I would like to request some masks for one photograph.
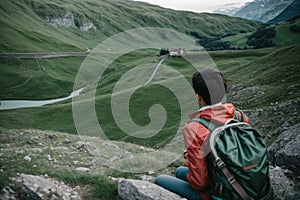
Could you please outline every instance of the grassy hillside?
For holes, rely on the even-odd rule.
[[[299,85],[300,75],[299,67],[300,63],[298,57],[300,50],[300,46],[296,46],[279,49],[269,48],[270,49],[235,51],[225,51],[211,52],[211,55],[220,70],[224,72],[229,81],[230,86],[242,86],[238,92],[234,90],[230,90],[228,94],[228,100],[233,102],[239,107],[246,110],[247,115],[252,115],[255,110],[261,109],[265,110],[265,114],[269,112],[272,103],[280,104],[294,100],[299,96]],[[169,90],[158,85],[152,85],[139,90],[135,93],[130,102],[130,112],[134,121],[138,124],[143,126],[149,123],[148,111],[151,105],[158,103],[163,105],[167,111],[168,117],[166,124],[162,130],[150,140],[133,137],[126,134],[115,124],[111,109],[111,97],[112,89],[124,73],[134,67],[132,63],[136,64],[140,63],[149,62],[155,64],[155,60],[158,60],[155,55],[155,51],[142,51],[123,56],[114,62],[110,68],[112,69],[122,64],[118,71],[108,70],[97,90],[96,101],[96,110],[99,121],[105,133],[108,133],[109,138],[115,140],[120,140],[156,148],[162,146],[173,137],[178,127],[180,118],[180,112],[178,103],[176,99]],[[72,118],[71,102],[67,101],[63,103],[36,108],[20,109],[8,111],[1,111],[0,115],[1,119],[0,126],[7,128],[36,128],[44,130],[50,130],[61,131],[71,133],[77,133]],[[181,58],[173,58],[166,61],[166,64],[176,69],[190,80],[193,70],[185,60]],[[278,117],[278,114],[253,124],[258,127],[263,127],[274,119]],[[271,127],[263,128],[263,134],[269,133],[282,125],[279,123]],[[299,121],[299,117],[297,116],[292,123]],[[283,114],[287,118],[289,113]]]
[[[300,27],[300,17],[298,17],[293,20],[285,22],[280,23],[275,26],[276,31],[276,35],[274,39],[273,40],[277,45],[284,46],[298,44],[300,43],[300,31],[299,33]],[[293,28],[291,27],[298,27],[298,32],[290,30]]]
[[[0,99],[48,99],[67,96],[69,92],[73,90],[74,79],[79,68],[84,58],[76,57],[71,58],[60,58],[42,59],[38,58],[34,59],[28,58],[24,59],[6,58],[0,58],[0,68],[1,72],[0,77],[1,82],[0,89]]]
[[[224,43],[228,42],[230,46],[230,47],[238,49],[251,48],[253,48],[253,46],[249,46],[249,37],[253,36],[254,34],[257,36],[254,36],[257,44],[265,42],[265,40],[269,40],[273,43],[274,46],[280,46],[280,47],[300,44],[300,36],[299,31],[300,23],[300,19],[299,17],[295,17],[294,19],[288,21],[270,25],[266,24],[260,28],[258,30],[256,33],[242,33],[234,35],[227,36],[222,38],[221,41]],[[274,29],[274,37],[269,35],[271,34],[266,30],[271,30],[269,29]],[[263,39],[264,37],[265,39],[264,41]]]
[[[291,93],[291,86],[295,86],[295,92],[299,86],[300,74],[300,61],[297,57],[300,51],[300,45],[277,49],[271,49],[273,48],[266,49],[231,52],[232,54],[226,51],[213,53],[211,54],[219,67],[227,76],[231,85],[241,84],[249,86],[259,86],[261,90],[266,91],[263,97],[258,99],[256,103],[244,103],[243,107],[246,109],[251,109],[268,107],[274,100],[281,102],[285,102],[289,100],[297,98],[298,92],[294,93]]]
[[[19,1],[5,0],[0,2],[0,23],[1,27],[0,38],[0,52],[30,52],[53,51],[84,51],[87,47],[93,48],[105,38],[126,30],[139,27],[161,27],[174,29],[184,33],[187,31],[193,31],[205,36],[220,36],[228,34],[235,34],[241,32],[249,32],[254,31],[259,23],[247,20],[220,15],[204,14],[198,14],[190,12],[180,12],[151,5],[145,3],[129,1],[119,1],[115,0],[111,1],[106,0],[98,1],[94,0],[80,1],[81,0],[68,1],[24,0]],[[73,18],[69,16],[68,20],[74,24],[68,28],[62,25],[51,25],[52,20],[64,17],[67,13],[71,13]],[[84,32],[79,29],[88,22],[92,22],[96,28]]]
[[[168,120],[164,128],[164,130],[150,140],[146,142],[142,139],[137,139],[133,137],[129,137],[120,130],[114,121],[110,107],[111,107],[111,96],[113,88],[122,75],[137,65],[145,63],[153,63],[153,67],[160,58],[156,57],[156,51],[142,51],[140,52],[134,52],[128,55],[125,55],[116,60],[106,71],[106,73],[102,76],[105,77],[101,82],[97,90],[96,103],[97,113],[102,127],[106,133],[109,133],[108,138],[116,140],[122,140],[154,147],[158,147],[166,143],[176,132],[180,117],[178,103],[176,103],[176,99],[172,93],[163,87],[158,85],[148,86],[136,92],[130,105],[130,110],[136,123],[142,125],[149,123],[148,110],[154,103],[158,103],[164,105],[168,112]],[[20,109],[12,111],[1,111],[0,115],[5,120],[0,123],[4,127],[18,128],[25,127],[35,127],[44,130],[55,130],[72,133],[77,133],[74,125],[70,100],[63,103],[38,108]],[[193,71],[184,60],[180,60],[180,65],[185,63],[186,67],[179,69],[181,73],[190,76]],[[173,60],[172,59],[166,63],[171,63],[172,67]],[[54,89],[52,92],[56,94]],[[119,70],[112,70],[117,68]]]

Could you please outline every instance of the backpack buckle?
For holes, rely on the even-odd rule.
[[[230,184],[232,184],[236,181],[234,177],[232,176],[227,179]]]
[[[225,167],[225,163],[219,158],[217,158],[216,161],[217,166],[221,169],[223,169]]]

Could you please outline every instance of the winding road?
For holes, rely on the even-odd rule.
[[[170,57],[168,56],[166,56],[161,60],[160,61],[156,66],[150,78],[149,79],[144,85],[148,85],[152,80],[157,72],[162,63],[168,58]]]
[[[0,58],[48,58],[65,57],[83,57],[87,56],[90,52],[46,52],[42,53],[0,53]]]

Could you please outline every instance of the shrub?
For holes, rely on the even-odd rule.
[[[247,43],[248,45],[253,47],[254,48],[263,48],[268,47],[275,46],[275,45],[272,40],[276,35],[276,31],[274,27],[266,28],[268,27],[260,27],[258,30],[249,37]]]

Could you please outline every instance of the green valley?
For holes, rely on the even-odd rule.
[[[75,57],[71,56],[50,58],[40,57],[17,58],[14,53],[73,52],[93,53],[93,49],[107,38],[127,30],[144,27],[157,27],[175,30],[188,37],[200,47],[200,41],[205,43],[209,49],[216,44],[217,51],[208,51],[208,54],[218,69],[223,72],[228,81],[229,88],[226,99],[244,111],[249,117],[253,126],[259,129],[269,146],[282,131],[300,122],[300,61],[299,57],[300,49],[299,32],[291,30],[291,26],[299,27],[300,19],[269,25],[254,21],[224,15],[171,10],[145,3],[126,0],[88,0],[84,1],[78,0],[22,0],[18,1],[2,0],[0,6],[0,101],[11,100],[45,100],[66,97],[72,92],[78,71],[88,57],[84,56]],[[7,185],[17,173],[46,174],[72,185],[85,185],[89,188],[87,196],[92,199],[118,199],[116,192],[116,183],[107,177],[130,177],[137,178],[140,174],[120,172],[93,162],[93,158],[84,147],[80,148],[75,147],[80,138],[74,121],[72,99],[39,107],[0,110],[0,177],[0,189]],[[76,102],[80,106],[84,106],[86,101],[94,101],[97,119],[106,135],[112,142],[135,152],[146,151],[152,152],[163,147],[173,139],[181,125],[181,111],[180,104],[173,92],[159,83],[170,81],[164,77],[140,88],[133,93],[129,103],[129,112],[134,124],[143,127],[152,122],[148,112],[154,104],[161,104],[166,111],[166,122],[161,130],[152,137],[141,138],[130,135],[120,128],[114,118],[112,94],[119,80],[129,71],[146,63],[151,66],[148,70],[152,72],[156,64],[162,60],[164,56],[158,56],[160,49],[149,48],[136,50],[119,56],[106,68],[95,89],[95,98]],[[161,68],[168,67],[177,72],[190,82],[194,67],[183,57],[167,57]],[[265,48],[255,48],[248,44],[249,37],[265,28],[271,28],[277,33],[270,39],[275,45]],[[182,157],[160,171],[174,174],[174,168],[182,164]],[[81,165],[96,171],[89,173],[74,172],[74,168]],[[46,155],[51,155],[59,160],[58,164],[45,159]],[[30,162],[25,161],[24,156],[30,153],[34,159]],[[86,95],[90,88],[86,82],[82,95]],[[92,119],[86,118],[82,123],[88,122]],[[197,107],[196,101],[189,103]],[[160,48],[179,48],[181,47],[162,47]],[[2,56],[7,53],[12,56]],[[186,122],[190,121],[186,115]],[[122,96],[122,90],[118,97]],[[182,95],[189,93],[184,91]],[[218,47],[229,47],[224,49]]]

